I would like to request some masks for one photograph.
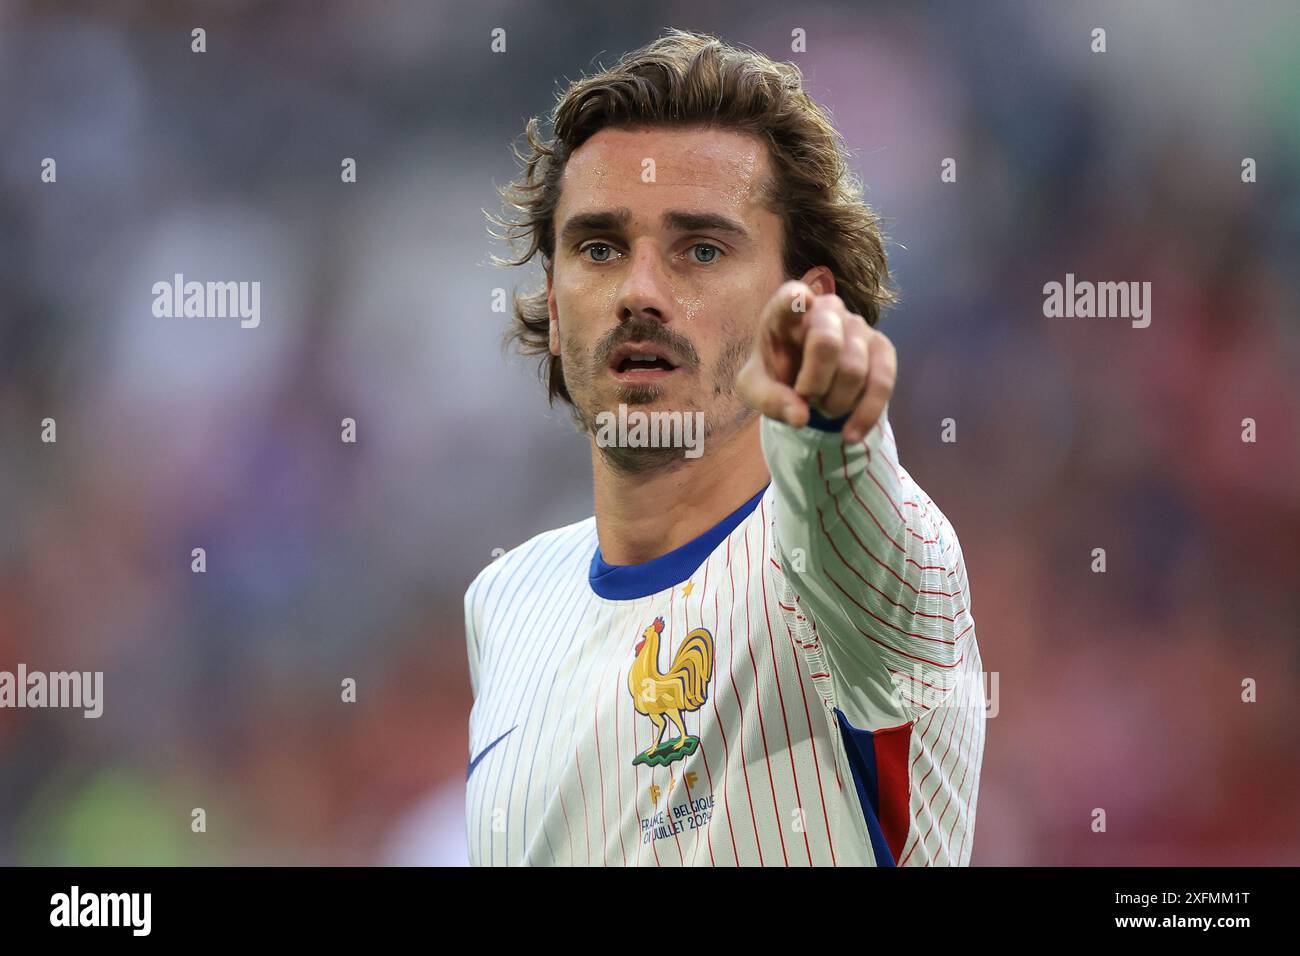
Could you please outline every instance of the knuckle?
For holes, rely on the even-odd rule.
[[[839,374],[850,380],[860,383],[867,377],[868,365],[864,360],[856,356],[847,356],[841,360]]]
[[[819,307],[812,312],[810,320],[810,334],[816,334],[829,335],[841,342],[844,337],[845,329],[841,317],[832,311]]]
[[[809,353],[820,359],[828,359],[837,356],[841,350],[841,338],[832,331],[820,328],[809,334],[807,344]]]

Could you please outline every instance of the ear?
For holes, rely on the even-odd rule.
[[[546,274],[547,300],[549,323],[549,353],[557,357],[561,356],[558,316],[553,281],[551,270],[547,269]]]
[[[835,279],[827,266],[817,266],[810,269],[801,277],[801,281],[810,287],[816,295],[829,295],[835,293]]]

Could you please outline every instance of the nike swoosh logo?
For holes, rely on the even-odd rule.
[[[519,725],[516,725],[505,732],[489,744],[475,757],[470,762],[468,766],[466,779],[468,780],[476,767],[484,757]]]

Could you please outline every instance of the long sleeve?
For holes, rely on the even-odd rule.
[[[873,697],[881,711],[882,694],[890,694],[897,708],[913,721],[946,699],[963,673],[964,647],[973,641],[974,623],[968,608],[965,568],[957,538],[948,521],[900,465],[886,406],[878,423],[860,443],[846,443],[832,422],[798,429],[764,417],[761,428],[763,448],[775,488],[775,555],[803,610],[810,616],[838,688]]]

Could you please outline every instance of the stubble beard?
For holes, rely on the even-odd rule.
[[[597,417],[601,412],[617,413],[617,406],[622,403],[630,408],[656,404],[663,396],[666,389],[656,384],[619,385],[611,408],[602,408],[594,399],[594,378],[604,368],[594,369],[589,354],[584,349],[564,356],[565,367],[580,370],[575,380],[566,375],[566,383],[574,402],[575,417],[581,429],[594,439],[598,426]],[[703,447],[707,450],[721,423],[724,434],[737,431],[756,414],[747,404],[738,401],[734,413],[725,414],[725,405],[735,397],[735,377],[752,349],[751,339],[734,341],[726,348],[716,364],[711,381],[705,387],[715,414],[704,408]],[[626,476],[643,476],[671,471],[691,462],[679,447],[632,447],[609,445],[598,447],[603,460],[611,470]],[[691,414],[700,409],[694,407],[680,410],[685,414]]]

